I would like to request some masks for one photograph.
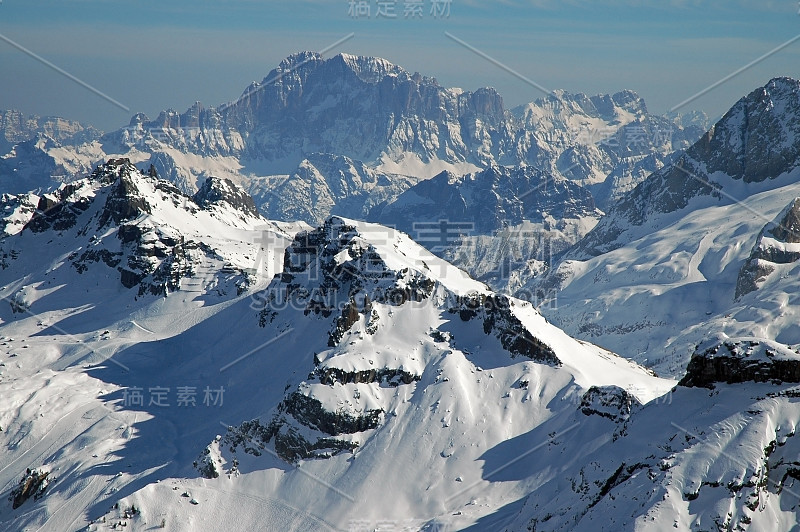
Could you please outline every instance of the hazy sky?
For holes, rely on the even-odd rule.
[[[651,111],[663,112],[800,34],[798,0],[457,0],[366,0],[370,16],[353,17],[349,0],[281,1],[225,0],[0,0],[0,81],[0,106],[42,115],[56,115],[92,123],[105,131],[126,125],[133,113],[142,111],[152,117],[164,108],[186,109],[195,99],[212,106],[236,99],[251,81],[263,79],[284,57],[300,50],[322,50],[349,34],[354,36],[324,56],[342,52],[383,57],[409,70],[436,77],[441,84],[472,90],[487,85],[499,89],[508,108],[542,97],[540,90],[474,53],[446,35],[445,31],[545,88],[593,94],[631,88],[645,98]],[[683,110],[702,109],[715,118],[740,97],[778,75],[800,78],[800,39],[687,105]],[[125,111],[9,44],[5,39],[15,42],[131,109]],[[404,17],[413,3],[422,4],[422,16]],[[396,18],[377,17],[381,3],[390,15],[393,6]],[[441,11],[449,7],[449,13],[430,13],[435,1]]]

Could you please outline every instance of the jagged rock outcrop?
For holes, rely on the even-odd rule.
[[[582,413],[587,416],[598,415],[596,416],[604,417],[616,422],[623,421],[627,421],[630,417],[633,411],[641,407],[641,403],[631,394],[627,391],[617,386],[605,386],[601,387],[593,386],[582,396],[580,407]]]
[[[492,334],[498,338],[503,348],[513,355],[521,355],[538,362],[555,366],[560,366],[561,362],[551,347],[531,334],[511,311],[511,300],[505,295],[479,295],[456,298],[457,305],[449,309],[450,313],[457,314],[461,320],[467,322],[476,319],[482,321],[482,328],[485,334]]]
[[[215,205],[224,204],[242,213],[246,216],[255,217],[259,217],[260,214],[252,198],[241,188],[228,179],[223,179],[212,177],[208,177],[202,186],[192,198],[196,204],[203,208],[209,208]]]
[[[210,178],[194,199],[185,195],[171,182],[160,179],[152,167],[145,174],[125,158],[116,158],[98,166],[89,176],[61,186],[53,192],[41,195],[7,196],[3,198],[5,215],[3,219],[8,237],[22,238],[29,234],[43,238],[71,238],[80,243],[64,254],[67,263],[80,275],[100,266],[116,270],[121,286],[136,290],[137,296],[150,295],[164,296],[181,289],[184,283],[206,273],[210,265],[218,264],[218,294],[241,293],[251,282],[251,267],[234,267],[211,245],[203,241],[204,235],[187,236],[187,229],[199,227],[198,218],[212,217],[226,226],[270,228],[255,208],[253,200],[233,183]],[[0,267],[9,269],[20,256],[13,238],[0,253]],[[168,211],[167,222],[161,217]]]
[[[27,469],[25,474],[17,486],[12,489],[9,498],[12,503],[12,509],[17,509],[29,499],[32,498],[36,500],[40,499],[44,494],[51,480],[49,471],[33,469]]]
[[[680,380],[679,385],[690,387],[705,387],[712,388],[718,383],[738,383],[751,381],[758,382],[792,383],[800,382],[800,353],[776,342],[760,339],[731,339],[718,343],[713,343],[709,346],[698,346],[690,361],[685,376]]]
[[[735,297],[739,298],[757,289],[779,266],[793,263],[800,259],[800,198],[796,198],[778,215],[774,221],[766,225],[760,233],[749,257],[740,271],[736,287]]]

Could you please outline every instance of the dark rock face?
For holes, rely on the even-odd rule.
[[[769,275],[775,271],[774,266],[761,261],[756,257],[752,257],[745,262],[740,270],[735,291],[735,298],[738,298],[758,289],[759,285],[765,281]]]
[[[409,384],[420,381],[421,376],[399,369],[388,368],[374,369],[359,371],[347,371],[334,367],[318,367],[310,374],[309,379],[318,379],[323,384],[333,386],[335,382],[340,384],[357,383],[364,383],[369,384],[374,383],[385,384],[391,387],[396,387],[402,384]]]
[[[800,243],[800,198],[795,198],[775,220],[764,227],[758,237],[749,257],[741,269],[737,281],[735,297],[738,298],[750,292],[755,291],[780,264],[789,264],[800,260],[800,249],[792,249],[792,244]],[[773,238],[776,242],[766,239],[765,236]]]
[[[318,458],[329,458],[341,452],[352,451],[359,446],[355,443],[333,438],[322,437],[312,442],[299,433],[298,429],[278,419],[267,424],[256,419],[242,423],[237,427],[228,427],[228,431],[222,441],[234,453],[241,447],[244,452],[259,457],[267,445],[273,440],[276,454],[284,460],[290,463],[295,463],[301,459]]]
[[[188,255],[188,251],[198,249],[198,245],[193,241],[184,242],[182,238],[179,242],[170,247],[160,239],[154,243],[149,241],[145,244],[138,242],[134,252],[128,254],[126,264],[127,268],[119,267],[121,283],[128,288],[139,286],[139,295],[149,294],[163,296],[180,289],[181,279],[189,277],[194,273],[193,262]],[[155,257],[158,261],[147,260],[151,257]]]
[[[273,308],[290,304],[294,308],[303,308],[306,315],[313,314],[327,318],[337,311],[341,315],[335,320],[330,336],[331,342],[337,343],[347,329],[358,320],[357,312],[368,317],[370,313],[369,301],[399,305],[407,301],[421,301],[429,297],[436,283],[429,278],[406,269],[396,272],[388,267],[372,245],[360,240],[356,228],[337,217],[331,217],[317,230],[299,232],[284,254],[284,269],[278,282],[274,281],[262,296],[265,304],[260,313],[260,322],[263,326],[270,317]],[[345,254],[349,260],[337,263],[335,256]],[[386,238],[393,230],[387,228]]]
[[[800,382],[800,354],[793,352],[787,352],[767,343],[751,340],[731,340],[710,347],[700,352],[695,352],[688,365],[686,374],[679,383],[680,386],[713,388],[715,383],[766,382]]]
[[[364,297],[363,307],[360,314],[359,308],[355,300],[351,299],[344,307],[340,316],[335,322],[333,329],[329,334],[328,347],[334,347],[338,344],[345,332],[351,328],[360,318],[361,314],[370,315],[371,307],[368,297]]]
[[[72,228],[77,222],[78,216],[89,208],[91,201],[84,197],[75,197],[78,185],[70,184],[61,187],[52,194],[46,194],[40,197],[34,214],[24,228],[36,233],[40,233],[51,229],[55,231],[62,231]]]
[[[208,208],[213,205],[218,204],[226,204],[234,209],[252,217],[260,217],[259,212],[253,200],[245,191],[228,179],[221,179],[213,177],[208,177],[203,185],[193,197],[193,200],[202,208]]]
[[[193,467],[196,468],[203,478],[211,479],[219,477],[218,463],[216,463],[210,445],[204,449],[193,463]]]
[[[283,401],[279,410],[293,416],[295,420],[306,426],[320,431],[331,436],[361,432],[377,427],[383,412],[379,410],[366,410],[363,415],[355,416],[345,413],[336,413],[327,411],[318,400],[295,392]]]
[[[108,267],[115,268],[120,264],[122,252],[112,252],[106,249],[99,250],[86,250],[76,259],[72,261],[72,265],[76,268],[77,272],[81,274],[88,270],[91,263],[104,262]],[[127,286],[124,279],[122,279],[122,284],[129,288],[133,285]]]
[[[617,386],[603,386],[601,387],[593,386],[582,397],[580,408],[583,414],[589,416],[595,415],[608,418],[616,422],[623,421],[627,421],[634,410],[641,406],[641,403],[627,391]]]
[[[110,160],[106,165],[98,168],[93,176],[105,183],[112,179],[116,182],[116,186],[108,196],[104,209],[98,223],[99,227],[103,227],[112,220],[117,226],[125,221],[130,220],[144,213],[152,213],[152,208],[147,201],[139,192],[133,174],[138,174],[138,170],[126,159]]]
[[[49,484],[49,472],[45,471],[27,469],[25,474],[16,487],[11,492],[9,498],[12,503],[12,509],[17,509],[29,499],[33,497],[35,501],[39,499],[44,495],[45,491]]]
[[[525,356],[537,362],[554,366],[560,366],[561,362],[551,347],[532,335],[528,330],[510,310],[511,302],[508,297],[502,295],[472,296],[458,297],[458,305],[450,309],[449,313],[458,314],[462,321],[470,321],[474,319],[480,319],[483,323],[483,329],[486,334],[493,334],[500,341],[503,348],[512,354]]]
[[[224,441],[234,453],[240,445],[248,453],[258,455],[274,439],[276,453],[287,462],[294,463],[301,459],[316,458],[327,458],[344,451],[351,451],[357,447],[356,443],[335,438],[344,434],[352,434],[376,428],[384,415],[381,410],[367,410],[357,416],[343,411],[334,412],[328,411],[318,400],[295,391],[287,396],[281,403],[271,421],[266,425],[257,420],[246,422],[238,427],[230,427]],[[324,436],[311,441],[299,433],[297,423],[308,430],[321,432]]]

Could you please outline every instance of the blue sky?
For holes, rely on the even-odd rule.
[[[186,109],[195,99],[212,106],[236,99],[251,81],[263,79],[286,55],[302,50],[321,50],[352,32],[355,36],[326,55],[343,52],[384,57],[408,70],[436,77],[441,84],[471,90],[488,85],[499,89],[508,108],[542,97],[541,91],[471,52],[444,34],[450,33],[544,87],[593,94],[632,88],[645,98],[651,111],[663,112],[799,34],[798,0],[501,0],[495,1],[451,0],[449,17],[435,19],[430,12],[432,0],[423,0],[423,17],[412,20],[402,17],[406,0],[393,1],[397,19],[377,19],[378,0],[369,0],[371,17],[354,18],[349,13],[349,0],[272,1],[238,0],[2,0],[0,7],[0,34],[37,54],[130,108],[126,112],[0,40],[0,108],[12,108],[41,115],[57,115],[92,123],[105,131],[126,125],[132,113],[142,111],[152,117],[164,108]],[[800,78],[800,40],[774,54],[686,106],[684,110],[701,109],[716,118],[739,98],[779,74]]]

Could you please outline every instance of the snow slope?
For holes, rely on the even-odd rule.
[[[790,345],[799,343],[795,284],[797,263],[793,251],[792,207],[800,192],[800,154],[796,140],[800,110],[800,81],[779,77],[743,98],[708,133],[673,164],[651,175],[632,191],[547,274],[528,284],[528,289],[546,298],[545,315],[571,334],[603,345],[666,375],[681,376],[697,344],[712,336],[757,337]]]
[[[639,530],[690,529],[791,530],[797,511],[796,383],[800,381],[800,355],[780,342],[710,337],[695,351],[687,377],[679,385],[591,343],[573,339],[545,319],[530,303],[497,294],[392,228],[333,216],[317,228],[268,222],[253,212],[253,202],[231,182],[210,179],[193,198],[124,160],[113,160],[53,195],[38,196],[33,213],[10,200],[14,228],[2,240],[0,328],[0,483],[7,500],[0,504],[2,530],[255,530]]]
[[[26,500],[17,508],[0,504],[0,522],[4,529],[107,530],[120,521],[137,530],[165,525],[170,530],[280,528],[292,530],[351,529],[361,525],[465,528],[556,477],[557,470],[544,462],[517,476],[494,475],[493,470],[539,444],[555,449],[582,418],[581,402],[591,386],[615,386],[644,403],[662,395],[675,384],[591,344],[575,341],[548,323],[529,303],[499,296],[399,233],[386,227],[333,217],[315,231],[271,223],[248,213],[246,202],[225,182],[210,184],[204,195],[189,199],[165,182],[143,174],[126,161],[114,159],[34,212],[24,229],[3,239],[2,297],[10,304],[0,311],[2,343],[0,483],[8,494],[29,469],[47,472],[50,483],[41,498]],[[605,427],[581,442],[581,449],[592,449],[611,434]],[[289,246],[281,261],[254,261],[260,250],[279,254]],[[272,425],[277,429],[268,443],[258,427]]]

